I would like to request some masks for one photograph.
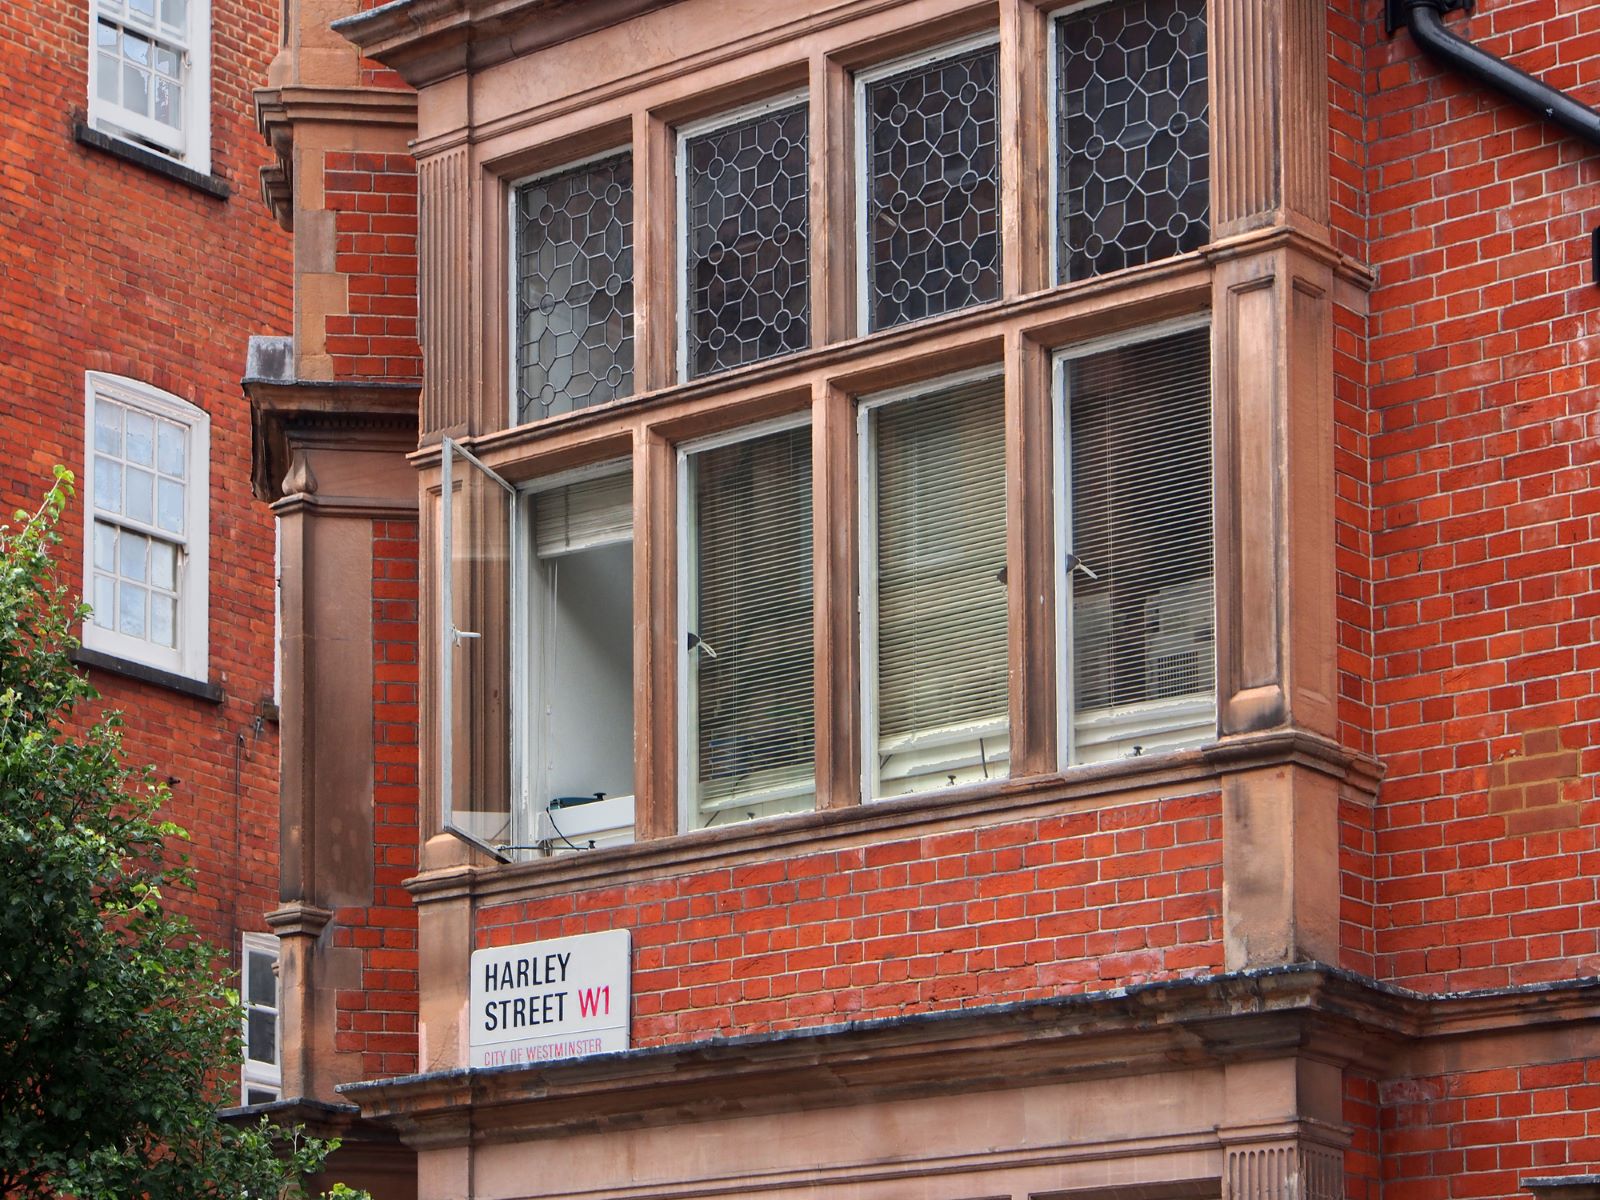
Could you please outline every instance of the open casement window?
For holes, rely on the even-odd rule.
[[[511,616],[512,554],[521,515],[513,487],[448,437],[442,446],[440,513],[441,545],[439,656],[439,764],[441,827],[502,858],[520,839],[512,821],[509,667],[513,635]]]
[[[1069,762],[1093,762],[1203,743],[1216,737],[1213,493],[1209,330],[1200,326],[1069,352],[1060,359],[1060,428],[1065,429],[1060,458],[1061,586],[1066,708],[1062,742]]]
[[[628,470],[611,467],[604,473],[540,488],[523,498],[531,516],[532,543],[527,570],[527,644],[525,657],[529,677],[517,690],[528,697],[527,788],[533,813],[531,840],[549,854],[631,842],[634,820],[632,487]]]
[[[210,32],[209,0],[91,0],[90,122],[101,131],[130,140],[176,159],[202,173],[209,172]]]
[[[685,772],[683,828],[692,829],[814,807],[814,713],[811,430],[802,424],[689,448],[681,456],[681,511],[685,514],[682,617],[685,694],[681,705]]]
[[[208,557],[209,419],[204,411],[174,396],[127,379],[90,372],[86,382],[86,473],[91,482],[85,537],[85,598],[93,611],[82,627],[85,648],[204,683],[208,672]]]
[[[866,685],[865,795],[886,797],[984,779],[1005,778],[1008,766],[1008,613],[1006,575],[1006,494],[1003,379],[993,376],[942,387],[920,397],[863,405],[863,630]]]
[[[279,1039],[278,939],[273,935],[246,933],[242,937],[240,996],[243,1010],[242,1017],[243,1061],[241,1087],[242,1102],[247,1105],[270,1103],[281,1098],[281,1073]]]

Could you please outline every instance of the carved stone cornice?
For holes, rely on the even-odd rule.
[[[315,123],[390,127],[410,131],[416,130],[416,93],[390,88],[374,88],[297,85],[256,90],[254,94],[258,129],[273,151],[277,162],[260,169],[262,198],[282,228],[293,229],[293,155],[294,131],[297,125]]]
[[[241,384],[251,402],[253,441],[252,485],[257,498],[275,503],[298,490],[285,487],[286,478],[296,466],[296,449],[308,448],[381,450],[403,455],[415,447],[420,387],[407,383],[294,380],[286,377],[286,370],[248,374]],[[253,365],[263,359],[262,343],[274,342],[266,349],[286,364],[293,359],[287,339],[254,339],[251,352]],[[323,506],[334,501],[334,496],[319,496]]]
[[[329,909],[301,901],[285,904],[265,914],[264,921],[280,938],[299,936],[317,938],[332,920],[334,913]]]
[[[1320,1062],[1383,1072],[1398,1048],[1419,1038],[1445,1036],[1492,1013],[1517,1011],[1503,1026],[1592,1022],[1600,1009],[1600,979],[1430,998],[1319,964],[1311,963],[1028,1002],[629,1051],[553,1064],[453,1070],[343,1086],[338,1090],[372,1119],[391,1123],[414,1148],[550,1137],[594,1129],[670,1124],[699,1119],[881,1102],[962,1091],[987,1091],[1307,1055]],[[1217,1130],[1216,1144],[1249,1153],[1270,1149],[1319,1181],[1344,1141],[1344,1131],[1300,1119],[1289,1128]]]
[[[414,87],[443,79],[468,68],[477,69],[571,39],[672,3],[676,0],[397,0],[332,22],[332,28],[371,56],[396,69]]]

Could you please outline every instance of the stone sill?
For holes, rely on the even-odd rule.
[[[1234,736],[1204,747],[1073,768],[1054,774],[975,784],[872,803],[756,820],[725,828],[705,829],[626,845],[513,863],[498,863],[446,833],[424,848],[424,870],[405,883],[419,904],[471,897],[478,905],[525,901],[697,871],[749,864],[879,842],[887,836],[919,837],[1081,810],[1085,801],[1107,806],[1217,793],[1225,773],[1291,764],[1338,779],[1349,799],[1369,805],[1376,796],[1380,765],[1321,738],[1297,731]],[[449,862],[450,852],[471,854],[473,863]]]
[[[218,200],[225,201],[231,197],[232,189],[228,182],[220,177],[196,171],[162,155],[127,140],[97,130],[83,122],[74,122],[73,136],[76,143],[99,150],[173,180]]]

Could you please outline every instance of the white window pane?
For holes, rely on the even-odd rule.
[[[184,487],[181,483],[161,477],[157,484],[157,523],[161,528],[172,532],[181,533],[184,527]]]
[[[146,581],[146,557],[149,539],[123,530],[119,536],[119,547],[118,564],[119,574],[125,579],[142,583]]]
[[[141,413],[129,411],[126,416],[126,447],[124,457],[130,462],[144,466],[154,465],[154,435],[155,423],[151,417]]]
[[[162,473],[173,476],[183,476],[185,472],[185,441],[184,432],[180,427],[167,422],[159,422],[158,427],[157,458],[158,468]]]
[[[152,497],[152,488],[155,478],[148,472],[130,466],[125,473],[125,511],[128,516],[136,520],[148,523],[153,520]]]
[[[248,968],[246,984],[247,999],[250,1004],[277,1008],[277,991],[272,958],[267,954],[251,952],[248,957]]]
[[[165,80],[158,79],[155,86],[155,119],[175,129],[182,129],[182,90],[180,86]]]
[[[171,597],[153,593],[150,597],[150,640],[156,644],[168,647],[176,647],[176,601]]]
[[[121,455],[121,407],[101,401],[95,405],[95,449],[100,452],[113,455]],[[111,96],[115,95],[114,75]]]
[[[157,43],[154,48],[154,65],[157,72],[169,79],[179,79],[179,54],[170,47]]]
[[[150,44],[147,39],[131,33],[126,33],[124,39],[124,57],[130,62],[140,66],[148,66],[150,62]]]
[[[108,629],[113,628],[115,609],[115,587],[114,580],[107,576],[97,574],[94,579],[93,612],[93,621],[95,625]]]
[[[152,541],[150,549],[150,571],[152,585],[171,591],[176,591],[176,549],[172,544],[159,541]]]
[[[162,0],[161,11],[163,24],[177,30],[182,30],[186,24],[187,8],[186,0]]]
[[[104,511],[118,513],[122,511],[123,499],[123,470],[121,464],[102,456],[96,456],[95,463],[94,498],[96,507]]]
[[[276,1016],[270,1012],[252,1011],[248,1014],[247,1025],[247,1056],[252,1061],[270,1064],[277,1063],[276,1036]]]
[[[148,74],[133,66],[125,64],[123,72],[123,105],[131,111],[148,116],[149,108],[149,97]]]
[[[119,32],[116,27],[101,20],[97,25],[96,35],[97,45],[103,49],[109,49],[114,50],[118,44]]]
[[[113,526],[97,521],[94,526],[94,565],[97,570],[112,572],[115,568],[115,554],[116,532]]]
[[[146,591],[141,587],[124,582],[119,585],[118,629],[122,633],[133,637],[144,638],[146,633]]]
[[[99,98],[115,102],[117,100],[118,58],[104,52],[97,56],[96,93]]]
[[[130,17],[143,23],[153,24],[155,15],[155,0],[128,0],[128,13]]]

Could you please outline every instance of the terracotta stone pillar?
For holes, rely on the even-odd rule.
[[[1329,243],[1326,12],[1321,0],[1210,0],[1214,228],[1213,363],[1216,416],[1219,724],[1224,758],[1230,741],[1267,737],[1309,740],[1337,755],[1333,383],[1333,251]],[[1309,959],[1338,961],[1337,773],[1298,765],[1224,775],[1224,919],[1227,967],[1236,969]]]

